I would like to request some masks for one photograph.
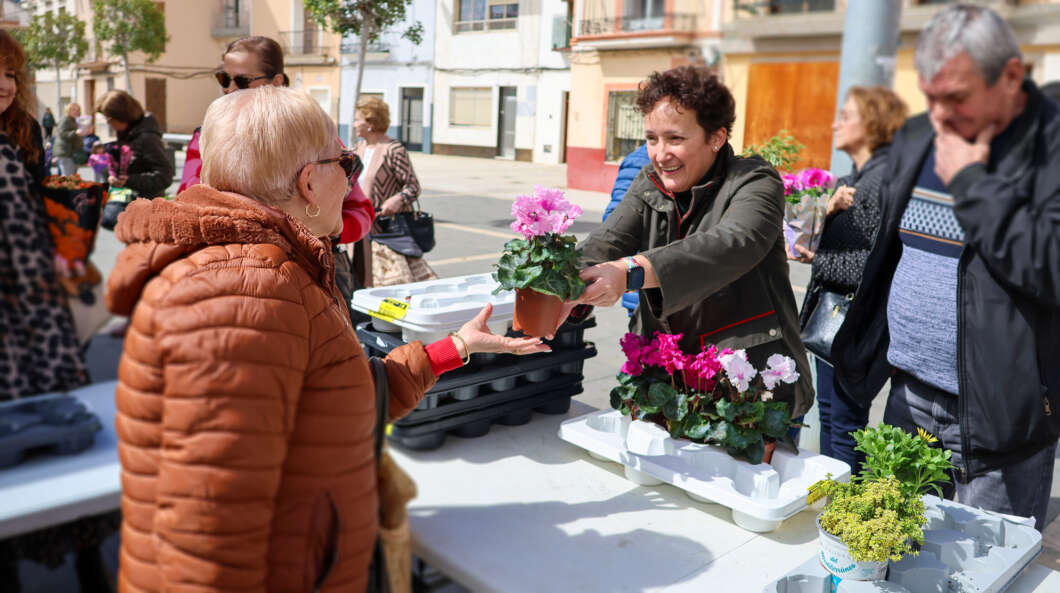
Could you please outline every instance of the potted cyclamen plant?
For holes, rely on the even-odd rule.
[[[655,423],[669,432],[672,437],[724,447],[729,454],[755,464],[770,461],[777,440],[788,440],[788,429],[800,425],[792,422],[788,403],[773,400],[773,389],[781,383],[792,384],[800,377],[791,358],[778,354],[768,357],[766,368],[759,371],[748,361],[745,350],[718,349],[715,345],[707,345],[698,354],[686,354],[677,346],[683,334],[664,334],[657,331],[652,339],[628,332],[620,342],[627,359],[617,377],[619,385],[611,390],[611,406],[634,419]]]
[[[786,201],[784,217],[784,233],[788,249],[795,256],[801,255],[797,249],[799,247],[811,252],[816,251],[825,223],[827,205],[835,179],[828,171],[816,168],[808,168],[794,174],[782,174]]]
[[[885,578],[889,561],[897,561],[907,554],[917,555],[920,544],[924,542],[923,527],[926,521],[922,495],[929,490],[941,495],[939,484],[949,482],[948,471],[953,468],[949,451],[930,446],[938,440],[921,428],[916,436],[896,427],[882,424],[877,427],[853,432],[857,449],[867,454],[863,471],[848,483],[837,482],[829,478],[811,486],[808,503],[827,497],[831,498],[818,519],[821,564],[838,580],[877,580]]]
[[[579,275],[575,236],[563,234],[582,212],[580,207],[569,202],[561,190],[545,188],[538,185],[532,195],[519,195],[511,208],[515,219],[510,228],[523,236],[507,242],[504,246],[504,253],[497,264],[493,277],[500,285],[497,290],[514,290],[516,294],[513,328],[529,336],[542,337],[552,333],[559,319],[563,301],[572,300],[580,296],[586,287]]]

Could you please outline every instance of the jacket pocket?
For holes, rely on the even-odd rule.
[[[337,560],[340,517],[330,493],[325,491],[316,500],[313,506],[307,535],[306,556],[306,564],[307,570],[306,577],[307,591],[317,592],[325,581],[334,567]]]
[[[707,344],[716,344],[718,348],[745,349],[779,340],[783,337],[779,319],[774,309],[751,315],[722,326],[710,330],[700,335],[699,340],[701,348]]]

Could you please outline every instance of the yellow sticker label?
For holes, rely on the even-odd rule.
[[[387,424],[385,434],[388,436],[392,436],[393,426],[392,424]]]
[[[807,505],[811,505],[825,496],[822,486],[826,480],[820,480],[809,487],[807,498]]]
[[[369,313],[372,316],[387,321],[393,321],[399,319],[403,319],[406,315],[409,308],[409,303],[391,298],[385,298],[380,304],[378,309]]]

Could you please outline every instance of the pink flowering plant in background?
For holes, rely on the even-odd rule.
[[[801,255],[796,245],[812,252],[816,251],[824,226],[827,203],[832,193],[836,179],[830,172],[816,168],[807,168],[796,173],[782,174],[785,195],[784,232],[788,250],[793,255]]]
[[[545,188],[537,185],[533,194],[518,196],[512,206],[513,221],[510,228],[523,236],[506,242],[503,253],[492,276],[500,283],[498,290],[532,289],[538,292],[556,296],[564,300],[571,300],[581,295],[586,285],[579,277],[576,238],[572,235],[564,234],[582,212],[580,207],[569,202],[561,190]]]
[[[724,447],[730,455],[745,459],[752,463],[762,463],[766,441],[785,440],[789,442],[788,428],[800,425],[792,422],[788,403],[773,400],[773,390],[782,383],[791,384],[800,378],[793,359],[779,354],[770,355],[764,369],[756,369],[748,360],[745,350],[718,349],[715,345],[707,345],[697,354],[683,353],[677,344],[683,335],[656,332],[651,339],[629,332],[619,342],[627,359],[617,377],[618,385],[609,393],[612,407],[636,419],[652,422],[664,428],[674,437]]]

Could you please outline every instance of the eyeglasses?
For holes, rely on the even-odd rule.
[[[343,169],[348,181],[351,181],[361,170],[363,165],[358,156],[353,151],[347,150],[343,150],[338,157],[309,162],[309,164],[328,164],[336,161]]]
[[[242,75],[231,76],[224,70],[215,72],[215,77],[221,87],[227,89],[234,80],[238,89],[244,90],[248,88],[252,82],[263,79],[272,78],[268,75],[257,76],[252,78]]]

